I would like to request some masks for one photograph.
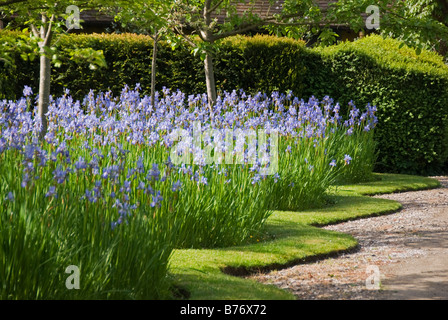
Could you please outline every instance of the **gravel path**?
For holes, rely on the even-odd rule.
[[[376,196],[398,201],[403,204],[403,209],[396,213],[384,216],[362,219],[325,227],[327,229],[351,234],[358,240],[360,248],[357,252],[342,255],[336,258],[325,259],[314,263],[298,265],[290,268],[251,276],[261,282],[273,284],[291,291],[301,300],[386,299],[448,299],[448,177],[434,177],[440,180],[443,187],[436,189]]]

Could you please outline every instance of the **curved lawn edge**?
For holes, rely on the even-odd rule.
[[[206,300],[288,300],[296,299],[291,293],[272,285],[263,284],[240,276],[252,273],[284,268],[300,263],[305,263],[356,250],[358,245],[357,240],[348,234],[323,229],[319,227],[351,220],[398,212],[402,207],[400,203],[392,200],[372,198],[367,195],[420,190],[440,187],[440,183],[435,179],[425,177],[393,174],[375,174],[380,180],[359,184],[337,186],[330,195],[332,205],[323,208],[298,212],[287,212],[275,211],[266,223],[266,233],[271,239],[241,246],[213,249],[180,249],[173,252],[170,264],[170,274],[178,294],[177,299]]]
[[[357,184],[347,184],[335,187],[332,189],[339,194],[354,193],[361,195],[370,196],[382,194],[416,191],[436,188],[440,187],[440,182],[436,179],[428,177],[399,174],[373,173],[374,181]]]

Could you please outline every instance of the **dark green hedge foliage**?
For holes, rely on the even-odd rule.
[[[400,43],[391,39],[384,39],[378,36],[371,36],[352,43],[346,43],[333,47],[329,47],[320,50],[324,64],[322,80],[326,74],[330,75],[325,88],[330,88],[329,95],[344,103],[352,99],[359,108],[369,103],[377,106],[379,119],[376,136],[379,146],[378,170],[390,172],[421,174],[436,174],[446,170],[448,155],[448,69],[440,56],[429,52],[424,52],[417,56],[415,50],[405,47],[399,48]]]
[[[398,41],[374,36],[325,48],[309,49],[301,41],[265,36],[246,37],[237,36],[222,41],[215,55],[215,73],[218,90],[242,89],[249,93],[291,90],[296,95],[306,100],[313,95],[321,100],[326,94],[345,107],[351,99],[362,110],[368,102],[377,106],[379,122],[376,131],[379,153],[377,171],[418,174],[437,174],[448,168],[448,68],[438,55],[425,51],[417,56],[413,50],[405,46],[401,48]],[[96,91],[111,90],[118,95],[125,85],[133,86],[139,82],[144,93],[149,93],[151,72],[152,42],[149,37],[127,34],[113,35],[93,34],[64,36],[56,45],[60,48],[87,47],[103,50],[108,66],[92,71],[88,66],[65,59],[61,67],[52,69],[52,93],[59,96],[67,86],[75,98],[80,99],[92,89]],[[191,54],[189,48],[180,48],[173,51],[166,43],[160,43],[157,76],[157,89],[164,87],[190,94],[205,93],[205,79],[202,61]],[[4,67],[0,61],[0,98],[19,98],[24,85],[30,85],[36,93],[38,86],[38,59],[32,62],[22,60],[17,52],[14,67]],[[0,34],[0,41],[11,35],[4,32]]]

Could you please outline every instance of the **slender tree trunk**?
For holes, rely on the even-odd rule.
[[[153,51],[151,69],[151,103],[152,107],[155,107],[155,95],[156,75],[156,64],[157,58],[158,40],[159,36],[158,35],[158,30],[156,30],[153,39]]]
[[[214,72],[214,68],[213,61],[211,54],[207,51],[206,56],[204,62],[205,71],[206,83],[209,107],[211,108],[214,104],[215,103],[217,98],[216,87]]]
[[[40,75],[39,88],[38,111],[38,115],[41,120],[42,128],[39,137],[42,141],[47,131],[47,119],[46,114],[48,111],[50,91],[51,69],[51,62],[49,58],[45,54],[43,48],[41,48],[40,53]]]
[[[207,50],[204,62],[204,66],[205,72],[208,102],[210,110],[215,103],[217,98],[216,89],[213,60],[212,57],[211,52]],[[205,28],[200,31],[200,33],[202,40],[207,42],[211,45],[214,43],[212,33],[212,17],[211,15],[213,11],[212,6],[212,0],[206,0],[204,3],[204,7],[203,16],[205,24]]]
[[[40,55],[40,67],[39,90],[38,111],[38,115],[41,121],[41,130],[39,134],[39,139],[43,140],[46,134],[48,125],[47,124],[47,119],[46,115],[48,111],[49,103],[50,92],[51,76],[51,62],[50,58],[46,55],[45,51],[45,47],[47,47],[51,44],[52,38],[52,25],[54,18],[54,14],[51,18],[49,23],[46,16],[42,14],[42,25],[40,29],[40,38],[43,40],[39,43],[40,49],[39,53]],[[32,24],[32,29],[35,35],[39,36],[38,30]]]

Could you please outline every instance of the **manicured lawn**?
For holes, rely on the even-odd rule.
[[[298,212],[276,211],[268,220],[263,234],[253,236],[251,243],[247,245],[216,249],[191,249],[175,250],[171,260],[170,269],[175,287],[180,288],[183,295],[176,297],[180,299],[203,300],[254,299],[265,300],[286,299],[294,299],[293,295],[272,285],[267,285],[240,277],[251,272],[282,268],[302,262],[356,249],[357,241],[352,236],[319,228],[321,226],[359,218],[392,213],[401,209],[401,204],[395,201],[368,197],[364,195],[408,191],[435,188],[440,185],[437,180],[424,177],[390,174],[374,174],[378,179],[367,183],[352,185],[342,185],[332,189],[329,196],[330,204],[323,208]]]
[[[399,174],[386,174],[374,173],[374,181],[365,184],[345,185],[336,187],[337,193],[354,192],[363,195],[369,195],[393,193],[402,192],[422,190],[441,186],[438,180],[427,177],[409,175]]]

